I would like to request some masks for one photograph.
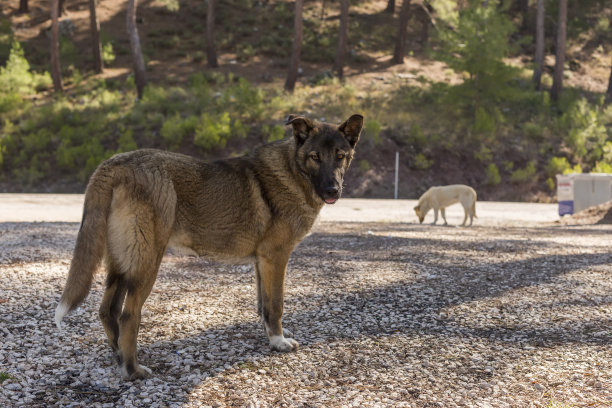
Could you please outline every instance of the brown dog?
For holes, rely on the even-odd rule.
[[[310,230],[324,203],[333,204],[341,196],[343,177],[351,162],[363,123],[362,115],[354,115],[338,126],[312,121],[304,117],[291,115],[287,123],[293,127],[293,137],[261,146],[250,156],[207,162],[176,153],[145,149],[117,155],[102,163],[91,177],[85,195],[83,216],[66,285],[55,314],[58,327],[66,314],[80,304],[89,292],[94,274],[101,260],[105,257],[107,272],[107,287],[98,311],[111,347],[117,355],[125,379],[144,377],[152,372],[136,362],[137,339],[142,307],[152,288],[164,253],[168,247],[180,247],[220,260],[255,259],[258,311],[273,350],[292,351],[299,346],[282,327],[284,284],[286,269],[291,252]]]

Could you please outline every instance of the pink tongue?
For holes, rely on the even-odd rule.
[[[325,202],[328,204],[334,204],[337,200],[338,199],[329,198],[324,200],[326,201]]]

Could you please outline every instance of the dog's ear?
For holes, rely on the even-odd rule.
[[[345,136],[352,148],[354,148],[358,141],[363,125],[363,116],[358,114],[354,114],[348,119],[340,125],[339,124],[338,130],[342,132]]]
[[[290,114],[287,118],[285,125],[292,125],[293,129],[293,134],[298,144],[299,145],[303,144],[308,137],[311,130],[313,129],[314,125],[312,121],[302,116]]]

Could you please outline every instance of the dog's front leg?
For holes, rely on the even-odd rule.
[[[443,221],[444,219],[444,224],[445,226],[449,224],[448,223],[446,219],[445,212],[445,208],[441,208],[440,210]]]
[[[282,328],[282,320],[284,296],[284,280],[290,252],[285,249],[278,248],[265,250],[265,248],[258,251],[256,263],[258,306],[258,312],[260,315],[264,329],[269,338],[271,349],[285,352],[297,349],[299,346],[298,342],[291,338],[291,333]]]

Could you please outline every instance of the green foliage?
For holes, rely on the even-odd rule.
[[[501,182],[501,177],[497,165],[493,163],[490,163],[487,168],[486,171],[486,176],[485,183],[488,185],[492,186],[496,186],[500,184]]]
[[[177,13],[180,9],[179,1],[177,0],[159,0],[159,1],[163,6],[163,10],[167,12],[168,14],[172,14]]]
[[[565,170],[563,174],[579,174],[583,173],[582,166],[581,168],[580,164],[577,164],[572,167],[573,168],[567,169]]]
[[[565,173],[572,168],[567,158],[563,157],[552,157],[546,167],[546,172],[549,177],[553,177],[557,174],[567,174]]]
[[[381,143],[381,139],[380,135],[382,128],[381,124],[375,119],[371,119],[366,121],[363,130],[363,137],[368,140],[375,146]]]
[[[609,162],[599,161],[598,161],[592,171],[598,173],[612,173],[612,166]]]
[[[422,153],[418,153],[415,157],[413,165],[414,168],[418,170],[426,170],[430,168],[434,163],[433,159],[427,159],[427,157]]]
[[[0,15],[0,64],[4,64],[7,60],[10,54],[10,53],[14,39],[13,31],[12,30],[10,20]]]
[[[548,177],[546,180],[546,184],[547,188],[551,191],[554,191],[556,186],[555,180],[551,177]]]
[[[359,169],[364,173],[370,170],[371,166],[368,160],[363,159],[359,161]]]
[[[228,87],[221,97],[220,102],[219,110],[232,111],[240,118],[251,120],[259,120],[264,111],[263,96],[261,91],[243,78],[239,78],[238,82]]]
[[[241,62],[245,62],[249,61],[252,57],[256,55],[256,51],[254,47],[249,44],[245,44],[247,45],[242,45],[238,46],[237,51],[237,60]]]
[[[496,129],[496,124],[495,117],[484,108],[479,106],[476,111],[474,124],[473,127],[474,132],[481,134],[493,134]]]
[[[5,66],[0,68],[0,89],[2,94],[7,94],[16,93],[20,95],[28,95],[33,93],[37,90],[45,88],[51,84],[51,79],[48,73],[41,74],[37,74],[30,71],[30,65],[24,56],[24,52],[19,42],[14,41],[10,53],[9,58]]]
[[[571,150],[575,159],[588,165],[594,166],[596,162],[602,158],[603,153],[603,149],[610,137],[606,121],[602,104],[592,105],[585,99],[581,98],[570,106],[560,119],[560,126],[568,130],[565,138],[565,142]]]
[[[407,139],[408,143],[418,148],[423,148],[427,143],[427,137],[418,123],[415,123],[410,127]]]
[[[517,98],[516,92],[511,82],[518,74],[518,70],[505,64],[503,59],[508,56],[511,50],[507,40],[516,29],[507,14],[499,11],[499,0],[488,1],[488,7],[483,7],[480,0],[468,0],[468,6],[459,10],[459,14],[447,12],[445,25],[441,25],[438,31],[438,39],[441,45],[436,56],[447,64],[457,73],[465,73],[467,77],[462,84],[456,86],[446,97],[458,104],[461,109],[472,113],[476,119],[475,130],[479,132],[490,132],[495,129],[494,122],[499,115],[498,110],[499,103]]]
[[[482,162],[487,162],[492,160],[492,154],[491,149],[490,149],[484,145],[481,145],[480,149],[478,151],[474,152],[474,158]]]
[[[138,149],[138,146],[134,139],[133,134],[133,129],[128,129],[121,132],[118,141],[118,147],[116,153],[121,153],[131,151]]]
[[[277,125],[270,126],[266,125],[262,126],[262,131],[264,135],[267,135],[266,140],[269,142],[271,142],[283,139],[285,136],[285,129],[283,126]]]
[[[0,384],[7,380],[12,378],[12,377],[9,373],[5,372],[0,372]]]
[[[72,40],[64,36],[60,36],[59,41],[59,47],[60,59],[62,67],[73,67],[77,64],[78,60],[78,55],[79,53],[75,45]]]
[[[108,66],[112,64],[115,60],[116,56],[113,47],[112,42],[108,41],[109,42],[104,42],[102,45],[102,59],[105,65]]]
[[[520,168],[511,173],[510,181],[514,183],[527,183],[535,181],[536,175],[536,167],[535,162],[531,161],[524,168]]]
[[[176,150],[186,137],[196,134],[194,133],[199,124],[199,120],[197,116],[192,115],[184,119],[177,113],[165,121],[161,128],[160,133],[168,148]]]
[[[219,116],[215,116],[205,113],[201,116],[199,124],[195,131],[194,140],[195,145],[206,150],[210,150],[214,148],[221,148],[225,147],[226,143],[230,136],[230,119],[229,114],[226,112]]]

